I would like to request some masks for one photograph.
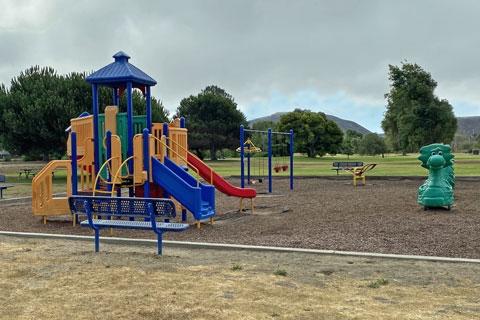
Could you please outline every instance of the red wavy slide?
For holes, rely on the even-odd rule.
[[[256,198],[256,193],[255,189],[249,188],[242,188],[236,187],[227,182],[224,178],[219,175],[213,170],[213,185],[221,192],[231,196],[242,198]],[[195,167],[199,170],[200,176],[208,182],[210,183],[211,177],[211,169],[207,166],[196,156],[188,151],[187,156],[187,160]]]

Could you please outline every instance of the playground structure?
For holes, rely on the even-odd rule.
[[[255,190],[238,188],[230,184],[194,155],[188,151],[188,131],[185,126],[185,119],[176,119],[171,123],[152,123],[150,87],[156,84],[155,80],[129,62],[130,57],[121,51],[113,56],[115,61],[87,77],[86,81],[92,84],[93,102],[93,114],[83,113],[77,118],[71,119],[67,144],[67,153],[72,160],[57,160],[49,162],[32,180],[32,199],[33,215],[42,216],[45,224],[48,215],[59,215],[74,214],[74,225],[78,217],[69,207],[69,197],[78,195],[91,196],[108,196],[120,199],[128,192],[128,197],[147,198],[169,198],[174,200],[178,209],[182,210],[182,221],[187,221],[187,210],[191,212],[199,229],[201,220],[209,219],[212,225],[215,214],[215,188],[228,195],[240,198],[240,207],[244,198],[251,199],[252,214],[254,207],[253,200],[256,196]],[[67,197],[54,197],[52,190],[52,174],[56,168],[65,168],[67,172]],[[132,116],[132,91],[135,87],[144,93],[146,104],[146,115]],[[105,107],[105,114],[99,114],[98,97],[98,86],[107,86],[113,90],[113,105]],[[125,91],[127,95],[127,113],[118,113],[119,99]],[[209,185],[200,182],[201,176]],[[186,172],[189,167],[192,173]]]
[[[439,144],[437,143],[422,147],[420,150],[421,154],[418,158],[422,162],[421,166],[429,170],[429,176],[422,186],[419,187],[418,194],[418,203],[424,205],[424,210],[428,210],[428,208],[441,207],[446,206],[449,211],[451,210],[451,206],[454,202],[453,190],[455,177],[453,168],[454,160],[453,161],[454,155],[450,153],[451,149],[450,145]]]
[[[261,149],[255,146],[249,138],[245,140],[245,132],[264,134],[267,134],[268,166],[267,172],[268,174],[268,192],[272,194],[272,169],[278,172],[281,170],[285,171],[288,169],[288,165],[284,164],[281,166],[277,164],[274,169],[272,165],[272,135],[289,136],[289,159],[290,157],[289,165],[290,169],[289,173],[290,177],[290,189],[293,190],[293,129],[288,132],[273,132],[270,127],[267,131],[246,129],[241,124],[240,129],[240,146],[236,151],[240,151],[241,173],[241,187],[245,188],[245,166],[244,162],[245,154],[247,154],[247,182],[251,182],[251,156],[253,153],[261,151]]]

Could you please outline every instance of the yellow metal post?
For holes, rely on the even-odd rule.
[[[200,220],[196,220],[197,224],[197,229],[201,228],[200,227]]]

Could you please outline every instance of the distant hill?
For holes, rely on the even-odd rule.
[[[480,116],[472,116],[468,117],[457,117],[457,122],[458,126],[457,133],[458,134],[468,137],[476,135],[480,132]]]
[[[326,118],[333,121],[341,128],[344,133],[349,129],[355,130],[363,135],[372,132],[355,122],[354,121],[346,120],[330,115],[326,114]],[[271,121],[276,122],[280,121],[280,116],[287,112],[278,112],[268,116],[262,117],[250,120],[248,123],[251,125],[258,121]]]

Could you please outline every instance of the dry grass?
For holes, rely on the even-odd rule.
[[[379,278],[388,278],[388,269],[380,262],[371,264],[371,271],[364,271],[363,279],[350,272],[340,271],[357,262],[350,258],[315,257],[303,254],[285,261],[272,253],[258,253],[176,249],[169,248],[163,257],[153,254],[155,248],[103,245],[99,254],[92,253],[92,243],[51,240],[28,240],[0,237],[0,313],[4,318],[27,319],[183,319],[396,319],[425,319],[436,318],[474,319],[480,311],[480,291],[478,275],[449,275],[450,281],[444,281],[440,275],[436,281],[428,282],[409,281],[408,276],[399,280],[390,278],[388,283],[377,288],[368,288],[369,284]],[[445,268],[439,274],[443,274],[448,269],[455,274],[456,264],[430,264],[425,274],[435,273],[435,267]],[[232,270],[232,259],[243,259],[242,270]],[[273,275],[279,267],[288,270],[288,276]],[[396,268],[407,268],[411,262],[396,262]],[[329,271],[322,270],[321,260],[334,268]]]

